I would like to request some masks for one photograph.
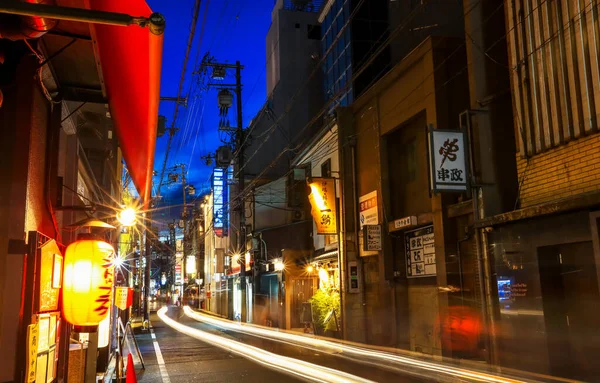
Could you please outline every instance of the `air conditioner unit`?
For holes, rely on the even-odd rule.
[[[290,212],[291,214],[291,220],[292,222],[296,222],[306,220],[306,214],[304,211],[297,210]]]

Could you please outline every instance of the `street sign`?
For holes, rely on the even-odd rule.
[[[363,242],[363,246],[364,246],[363,250],[368,251],[378,251],[382,250],[382,230],[381,225],[363,225],[363,235],[364,237]]]

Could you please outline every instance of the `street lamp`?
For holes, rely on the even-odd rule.
[[[137,212],[134,208],[130,207],[127,207],[122,210],[118,212],[116,216],[121,225],[126,227],[130,227],[136,224],[137,218]]]

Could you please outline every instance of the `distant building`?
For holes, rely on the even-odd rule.
[[[324,80],[323,84],[326,102],[334,99],[331,109],[337,105],[348,106],[365,90],[384,74],[386,69],[389,65],[389,49],[384,47],[378,55],[373,58],[372,54],[382,47],[388,32],[388,6],[386,0],[371,0],[360,4],[359,0],[330,0],[325,2],[319,15],[319,22],[321,26],[321,54],[325,59],[322,65]],[[357,70],[363,70],[357,77]],[[361,69],[366,64],[366,69]]]
[[[267,100],[248,128],[250,142],[246,149],[246,161],[245,171],[248,179],[258,176],[267,179],[275,179],[284,174],[289,168],[289,161],[292,155],[286,153],[273,163],[283,150],[292,148],[305,138],[311,136],[314,132],[312,120],[318,113],[322,105],[322,77],[318,68],[319,56],[320,27],[317,19],[321,1],[304,1],[278,0],[272,12],[272,23],[266,38],[266,54]]]

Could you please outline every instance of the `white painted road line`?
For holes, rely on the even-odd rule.
[[[157,339],[156,341],[156,336],[151,327],[150,329],[151,337],[153,340],[153,344],[157,359],[157,363],[158,363],[162,381],[164,383],[171,383],[161,351]]]

